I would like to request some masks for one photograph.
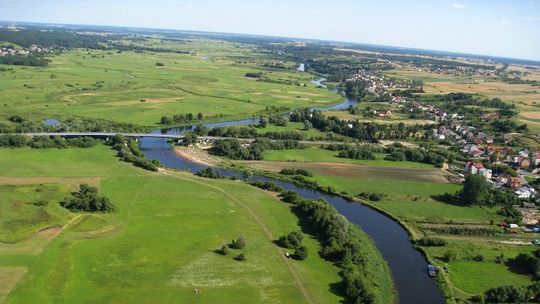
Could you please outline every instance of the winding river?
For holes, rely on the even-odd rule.
[[[444,299],[434,279],[428,277],[426,270],[427,261],[423,255],[413,247],[406,230],[396,222],[385,215],[359,203],[351,203],[340,197],[297,186],[291,183],[259,176],[254,176],[252,180],[270,181],[286,189],[295,191],[304,198],[319,199],[324,199],[335,207],[340,213],[348,218],[351,222],[359,225],[373,240],[390,267],[397,291],[400,303],[431,304],[444,303]],[[165,139],[153,138],[140,138],[141,148],[148,159],[157,160],[166,167],[188,170],[192,172],[198,172],[206,166],[191,162],[178,156]],[[207,128],[258,123],[258,119],[246,119],[240,120],[205,124]],[[356,104],[353,100],[346,99],[343,103],[334,106],[317,109],[326,110],[345,109]],[[180,134],[193,128],[178,128],[154,131],[154,133]],[[219,173],[225,177],[240,176],[239,172],[219,168]],[[325,87],[321,83],[326,79],[322,78],[313,82]]]

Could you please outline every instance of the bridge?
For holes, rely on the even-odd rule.
[[[30,137],[49,137],[58,136],[67,138],[76,137],[84,137],[107,138],[111,138],[117,135],[121,135],[125,137],[132,138],[156,138],[177,140],[181,140],[185,138],[185,135],[173,134],[149,133],[127,133],[117,132],[113,133],[107,132],[32,132],[30,133],[8,133],[3,135],[20,135]],[[198,141],[207,140],[211,141],[214,140],[226,139],[226,137],[200,136],[197,136]],[[256,139],[250,138],[238,138],[246,141],[253,141]]]
[[[0,136],[5,135],[20,135],[30,137],[49,137],[58,136],[66,138],[77,137],[90,137],[110,139],[116,135],[121,135],[130,138],[154,138],[169,139],[177,141],[185,139],[185,135],[173,134],[147,133],[129,133],[115,132],[117,133],[109,132],[36,132],[32,133],[0,133]],[[301,140],[300,143],[308,145],[313,145],[317,146],[333,144],[354,144],[352,143],[333,141],[313,141]],[[197,142],[206,141],[213,141],[218,140],[229,139],[232,137],[197,136]],[[235,138],[244,142],[252,142],[256,140],[256,138]]]

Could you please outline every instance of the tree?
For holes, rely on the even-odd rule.
[[[461,192],[460,196],[463,202],[468,205],[478,205],[480,206],[484,204],[488,198],[489,194],[489,190],[484,178],[482,175],[474,175],[470,174],[466,176],[463,188]]]
[[[165,116],[162,116],[160,122],[160,124],[164,125],[168,125],[172,124],[173,120],[169,117]]]
[[[251,180],[251,179],[253,176],[253,174],[251,170],[244,170],[242,174],[243,179],[247,180]]]
[[[309,130],[313,128],[313,127],[312,123],[308,120],[304,120],[304,127],[303,129],[305,130]]]
[[[202,113],[200,111],[197,115],[197,119],[200,120],[202,120],[204,117]]]
[[[261,115],[260,117],[258,126],[261,128],[266,128],[269,122],[269,116],[265,114],[266,115]]]
[[[74,212],[78,211],[97,212],[107,212],[114,211],[116,208],[110,201],[109,199],[103,196],[99,195],[98,189],[87,184],[81,184],[78,192],[74,192],[71,197],[67,197],[60,203],[62,207]]]

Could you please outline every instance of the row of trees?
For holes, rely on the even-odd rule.
[[[369,263],[377,263],[367,256],[366,247],[370,245],[365,240],[357,226],[350,224],[348,220],[337,212],[331,205],[322,200],[308,200],[300,198],[295,192],[286,191],[281,194],[283,200],[294,204],[293,210],[301,216],[322,241],[322,248],[320,252],[322,257],[333,262],[343,270],[339,273],[343,279],[346,296],[353,303],[375,303],[380,302],[378,298],[379,286],[376,278],[381,275],[379,267],[370,267]],[[299,237],[296,233],[281,238],[279,242],[298,246]]]
[[[28,146],[32,148],[38,149],[45,148],[63,148],[74,147],[89,148],[94,146],[101,142],[100,140],[89,137],[81,137],[71,138],[65,139],[59,136],[47,137],[33,137],[31,138],[20,135],[0,135],[0,147],[19,147]]]
[[[433,125],[413,125],[407,126],[402,123],[391,125],[381,125],[370,122],[350,122],[342,120],[336,117],[325,117],[321,111],[308,109],[299,109],[290,114],[290,120],[296,122],[304,122],[308,121],[313,127],[321,131],[337,133],[346,136],[362,140],[373,142],[384,139],[405,139],[423,134],[425,130],[431,129]]]
[[[4,56],[0,57],[0,64],[11,65],[21,66],[44,67],[48,66],[48,60],[41,56],[30,54],[28,55],[12,55]]]
[[[204,119],[204,115],[200,112],[198,114],[194,115],[193,113],[181,114],[176,114],[171,117],[167,116],[162,116],[160,122],[160,124],[165,125],[170,125],[176,123],[176,124],[192,122],[196,120],[200,121]]]
[[[120,135],[116,135],[112,138],[111,143],[114,149],[118,151],[117,155],[120,159],[124,161],[129,162],[138,167],[151,171],[158,171],[159,162],[154,160],[150,161],[151,160],[146,159],[144,153],[140,150],[137,142],[133,139],[127,140],[124,136]]]

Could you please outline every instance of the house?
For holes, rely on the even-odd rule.
[[[527,157],[520,156],[514,159],[514,164],[517,165],[518,168],[523,169],[529,169],[531,164],[531,160]]]
[[[486,133],[481,132],[477,135],[476,140],[490,144],[493,143],[494,139],[494,137],[486,134]]]
[[[536,151],[534,155],[535,155],[534,160],[534,162],[535,166],[539,166],[540,164],[540,151]]]
[[[502,184],[508,184],[508,180],[512,177],[510,174],[505,173],[501,173],[497,178],[497,183]]]
[[[465,165],[465,172],[471,174],[477,174],[479,169],[484,169],[483,163],[479,162],[468,161]]]
[[[513,140],[513,138],[511,134],[503,134],[502,139],[502,141],[506,144],[511,143]]]
[[[481,175],[486,179],[491,179],[492,175],[492,170],[490,169],[485,168],[481,168],[477,170],[478,172],[477,174]]]
[[[443,134],[434,134],[433,137],[434,139],[439,140],[443,140],[447,137]]]
[[[515,191],[519,198],[524,199],[528,199],[535,196],[536,195],[536,191],[531,187],[527,186],[524,186]]]
[[[517,177],[509,177],[507,181],[507,186],[514,189],[519,189],[525,184],[525,180],[520,176],[515,176]]]

